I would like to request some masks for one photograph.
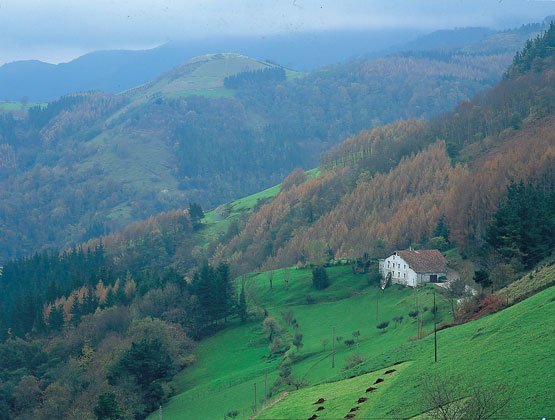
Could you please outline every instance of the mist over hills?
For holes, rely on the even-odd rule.
[[[146,82],[193,57],[211,53],[234,52],[265,60],[269,60],[297,70],[307,71],[318,67],[343,61],[363,53],[375,53],[388,47],[412,39],[417,33],[413,31],[390,31],[296,33],[262,37],[232,37],[199,39],[183,41],[174,41],[152,49],[133,51],[126,50],[100,51],[89,53],[69,62],[56,65],[35,61],[20,61],[6,64],[0,67],[0,91],[3,99],[20,100],[24,95],[35,101],[50,101],[70,92],[96,90],[117,93]]]
[[[23,96],[38,102],[51,101],[67,93],[96,90],[113,93],[118,93],[148,81],[193,57],[210,53],[235,52],[259,59],[274,62],[291,69],[305,71],[359,57],[369,58],[407,51],[455,50],[462,47],[483,42],[485,38],[503,35],[504,40],[496,43],[498,48],[512,53],[529,37],[545,28],[545,22],[523,26],[515,30],[497,31],[485,28],[462,28],[436,31],[429,34],[422,34],[416,31],[398,30],[366,31],[333,31],[309,33],[297,33],[260,37],[241,37],[211,38],[171,42],[148,50],[119,50],[90,52],[69,62],[55,65],[34,60],[11,62],[0,67],[0,84],[1,100],[19,101]]]

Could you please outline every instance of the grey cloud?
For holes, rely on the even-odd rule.
[[[504,27],[530,21],[543,19],[546,15],[555,13],[555,5],[550,1],[504,0],[333,0],[292,0],[288,1],[244,0],[94,0],[0,0],[0,40],[3,50],[0,54],[0,63],[11,57],[32,57],[36,50],[82,51],[105,49],[150,46],[172,40],[220,35],[256,35],[336,29],[413,28],[429,30],[459,26],[477,26]]]

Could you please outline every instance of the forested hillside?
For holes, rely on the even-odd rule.
[[[404,54],[376,59],[366,59],[319,69],[304,75],[235,54],[218,54],[193,60],[145,85],[120,95],[89,93],[70,95],[49,104],[32,108],[25,118],[7,113],[1,115],[0,130],[0,260],[50,247],[70,246],[102,233],[119,229],[131,221],[144,219],[157,212],[185,207],[191,202],[199,202],[206,208],[278,184],[294,167],[314,168],[321,153],[348,136],[365,129],[402,118],[427,118],[444,112],[498,81],[513,55],[497,47],[475,52],[468,46],[448,53]],[[266,68],[279,72],[279,77],[250,77],[251,72]],[[231,80],[250,80],[238,83]]]
[[[96,166],[90,144],[104,159],[114,132],[152,137],[155,121],[177,137],[157,138],[159,146],[173,140],[176,163],[186,155],[179,141],[201,146],[200,137],[222,147],[214,165],[178,167],[187,183],[194,179],[197,196],[182,191],[187,200],[207,193],[218,166],[237,156],[239,166],[226,167],[239,178],[267,174],[261,170],[273,157],[262,143],[245,144],[244,159],[260,159],[249,167],[236,150],[245,137],[233,136],[236,120],[198,118],[202,110],[193,106],[221,106],[221,116],[226,115],[227,102],[251,125],[250,101],[277,113],[278,104],[304,104],[328,122],[325,128],[294,121],[274,145],[301,148],[299,139],[333,143],[332,128],[348,133],[349,121],[365,121],[334,100],[357,98],[352,79],[369,82],[380,72],[344,74],[333,68],[302,77],[277,70],[251,70],[232,80],[232,95],[216,99],[186,94],[173,98],[162,89],[170,83],[188,93],[194,71],[205,65],[215,73],[203,86],[228,94],[226,86],[212,86],[222,57],[198,60],[124,96],[97,94],[71,95],[45,108],[33,108],[25,121],[4,116],[2,134],[4,156],[1,224],[4,243],[16,242],[24,231],[28,249],[59,242],[69,224],[83,240],[80,245],[2,262],[0,273],[0,418],[146,418],[179,391],[163,412],[180,419],[184,414],[219,418],[223,415],[247,417],[257,410],[257,396],[251,406],[252,383],[265,381],[264,402],[280,393],[396,365],[390,373],[421,372],[428,362],[423,349],[431,352],[431,335],[440,321],[447,327],[490,314],[552,285],[555,208],[555,70],[552,66],[554,25],[547,34],[528,45],[512,64],[518,67],[523,53],[534,66],[509,75],[493,88],[435,118],[398,121],[355,134],[321,157],[319,171],[293,170],[281,185],[204,213],[198,202],[190,202],[188,209],[165,212],[109,234],[106,219],[97,219],[96,211],[132,218],[180,201],[157,201],[150,190],[139,196],[137,184],[120,184]],[[533,373],[545,370],[545,335],[551,325],[539,319],[539,305],[553,305],[552,288],[528,304],[512,307],[509,319],[503,314],[480,321],[480,329],[454,327],[441,336],[451,340],[441,351],[460,370],[460,340],[472,341],[473,372],[489,363],[493,373],[484,384],[513,372],[524,372],[523,364],[507,367],[507,349],[517,341],[510,328],[490,327],[490,322],[511,322],[522,312],[532,320],[518,327],[528,332],[534,347],[530,352],[518,352],[519,361],[533,353]],[[437,296],[434,284],[414,291],[398,286],[381,289],[373,261],[393,249],[410,246],[443,250],[452,263],[461,267],[462,289],[449,288]],[[456,64],[428,68],[413,79],[408,77],[415,59],[394,57],[390,63],[405,63],[390,73],[399,85],[402,75],[414,82],[419,76],[442,89],[455,89],[443,78]],[[541,401],[525,406],[531,388],[521,387],[510,405],[522,416],[547,405]],[[496,341],[503,336],[503,357],[492,362],[479,350]],[[154,161],[156,155],[138,156],[117,148],[109,151],[126,163]],[[416,415],[427,409],[404,401],[395,413],[381,406],[380,412]],[[533,374],[522,382],[546,394],[550,389]],[[330,347],[335,348],[343,374],[328,368]],[[411,374],[402,383],[413,402],[418,400]],[[350,64],[360,72],[366,66],[386,69],[384,61]],[[379,87],[401,96],[401,87],[383,83]],[[187,136],[191,127],[213,137]],[[6,255],[17,254],[22,249],[18,243],[7,249]],[[275,105],[269,103],[264,91],[274,92]],[[330,109],[316,98],[332,98]],[[412,92],[418,100],[435,96]],[[85,234],[80,216],[90,224]],[[479,293],[466,293],[468,283]],[[231,132],[229,144],[220,136]],[[232,55],[234,64],[246,59]],[[27,227],[29,213],[35,226]],[[373,100],[370,93],[359,100]]]
[[[380,255],[399,247],[427,245],[438,236],[434,233],[440,221],[448,226],[449,236],[442,238],[464,249],[476,249],[482,245],[487,225],[506,193],[506,187],[512,182],[528,183],[549,191],[553,189],[555,161],[554,112],[555,108],[554,71],[550,66],[542,71],[532,71],[504,81],[491,90],[459,105],[454,111],[426,122],[414,121],[399,122],[358,134],[323,156],[321,167],[327,169],[318,179],[304,180],[279,194],[273,202],[264,206],[246,222],[245,229],[221,251],[217,258],[227,259],[249,271],[257,267],[287,266],[307,260],[316,248],[337,258],[361,256],[365,253]],[[534,43],[545,46],[535,53],[547,63],[553,55],[551,43],[547,43],[554,30],[553,26],[543,39]]]

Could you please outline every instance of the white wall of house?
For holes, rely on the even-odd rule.
[[[407,262],[397,255],[391,255],[391,256],[383,260],[383,265],[381,260],[380,265],[381,273],[384,278],[391,272],[392,282],[395,283],[412,286],[416,286],[417,282],[417,274],[409,266]]]
[[[387,258],[379,261],[379,268],[384,280],[390,272],[391,273],[392,283],[400,284],[414,287],[421,284],[430,282],[432,278],[431,276],[436,276],[436,282],[441,277],[446,275],[446,273],[417,273],[411,268],[405,260],[398,255],[394,254]]]

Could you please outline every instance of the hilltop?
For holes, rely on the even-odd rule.
[[[116,94],[148,82],[175,67],[195,57],[217,52],[232,51],[262,60],[270,60],[288,67],[303,71],[310,71],[316,68],[344,61],[367,52],[377,53],[394,44],[408,41],[418,34],[414,31],[400,30],[354,31],[337,30],[333,31],[270,35],[265,37],[233,36],[174,41],[149,49],[96,51],[86,54],[68,62],[55,65],[34,60],[18,61],[0,66],[0,89],[4,95],[1,100],[9,99],[17,101],[26,96],[33,101],[54,101],[65,95],[78,91],[102,91]]]

